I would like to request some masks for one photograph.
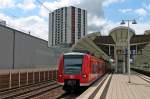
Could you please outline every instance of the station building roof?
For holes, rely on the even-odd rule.
[[[150,40],[150,35],[134,35],[131,39],[131,41],[130,39],[131,44],[142,43],[148,43]]]
[[[110,47],[111,48],[113,46],[115,46],[116,42],[122,42],[127,41],[128,35],[128,27],[120,26],[115,28],[110,31],[108,36],[103,36],[99,34],[101,33],[93,33],[89,34],[85,37],[78,41],[73,47],[73,49],[84,49],[84,50],[86,49],[92,52],[95,52],[95,54],[98,54],[94,51],[98,51],[99,55],[103,55],[104,58],[109,57],[108,53],[109,51],[109,49],[108,45],[112,46]],[[136,35],[134,30],[130,28],[129,31],[130,41],[131,45],[139,45],[140,49],[144,48],[149,42],[150,44],[150,35]],[[113,52],[114,51],[110,52],[113,53]]]
[[[100,44],[115,44],[115,43],[112,37],[110,36],[97,36],[94,40],[95,43]]]

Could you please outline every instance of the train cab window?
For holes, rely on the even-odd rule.
[[[68,56],[64,56],[64,74],[80,74],[82,69],[82,65],[83,55],[82,56],[80,55],[66,55]]]

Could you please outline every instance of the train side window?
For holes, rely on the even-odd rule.
[[[100,63],[100,68],[99,66],[100,70],[101,72],[102,67],[102,63]]]
[[[95,64],[93,62],[93,74],[95,74]]]
[[[98,71],[97,66],[98,68],[98,63],[95,63],[97,62],[92,60],[91,63],[91,70],[92,68],[91,72],[94,74],[96,74]]]
[[[92,63],[92,72],[94,75],[94,63]]]
[[[92,74],[96,73],[95,72],[95,70],[94,61],[91,61],[91,64]]]
[[[100,70],[100,62],[98,62],[98,73]]]
[[[95,62],[93,65],[93,73],[96,74],[97,72],[97,64]]]
[[[93,64],[91,59],[90,63],[91,69],[91,73],[93,73]]]

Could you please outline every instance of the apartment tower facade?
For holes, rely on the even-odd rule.
[[[65,7],[57,9],[51,13],[49,15],[49,37],[48,44],[49,48],[51,46],[58,46],[62,44],[68,44],[72,45],[76,43],[76,42],[87,34],[87,11],[82,9],[71,6],[69,7]]]

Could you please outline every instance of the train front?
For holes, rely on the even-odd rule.
[[[85,57],[87,56],[83,53],[67,53],[65,54],[61,57],[61,58],[58,69],[59,69],[58,72],[58,82],[63,85],[64,85],[63,88],[63,89],[67,91],[74,90],[78,89],[79,88],[81,83],[83,83],[87,81],[87,77],[86,70],[84,70],[83,66],[84,66],[86,59]]]

